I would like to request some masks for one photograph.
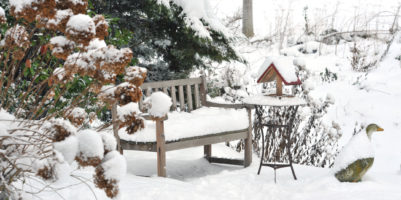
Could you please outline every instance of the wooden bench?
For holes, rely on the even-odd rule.
[[[153,92],[158,91],[162,91],[170,96],[172,101],[171,111],[186,112],[190,112],[203,107],[215,107],[227,109],[246,109],[247,112],[244,111],[245,119],[247,119],[248,127],[244,129],[238,130],[223,131],[210,134],[184,138],[171,141],[165,141],[165,120],[168,120],[168,116],[164,118],[154,119],[156,126],[155,131],[156,137],[156,141],[144,142],[136,141],[120,140],[122,148],[126,150],[133,150],[157,152],[157,166],[158,176],[166,177],[166,151],[170,151],[175,150],[199,146],[204,146],[204,156],[209,162],[218,163],[242,165],[246,167],[250,165],[252,161],[252,134],[251,109],[242,104],[220,104],[206,101],[206,83],[204,77],[176,80],[144,83],[141,87],[144,93],[144,97],[148,96]],[[241,139],[245,139],[245,145],[244,160],[212,157],[212,144],[231,141]],[[139,105],[142,109],[142,104],[140,101]],[[186,131],[191,132],[191,130]]]

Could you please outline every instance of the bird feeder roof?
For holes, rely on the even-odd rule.
[[[285,85],[299,85],[302,83],[296,75],[295,66],[292,61],[292,60],[287,57],[281,57],[283,58],[278,57],[272,58],[273,57],[268,57],[260,67],[259,69],[257,83],[269,82],[274,81],[276,76],[280,76]]]

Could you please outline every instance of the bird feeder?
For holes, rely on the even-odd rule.
[[[285,86],[286,85],[300,85],[301,83],[295,72],[295,67],[291,60],[286,57],[284,58],[267,58],[261,66],[259,70],[258,76],[257,83],[266,83],[276,81],[276,93],[275,95],[279,97],[283,95],[283,82]]]

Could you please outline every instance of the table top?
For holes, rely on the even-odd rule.
[[[246,104],[252,105],[269,106],[290,106],[305,105],[307,104],[305,100],[301,98],[297,97],[287,96],[272,96],[261,94],[259,95],[251,96],[244,99],[243,102]]]

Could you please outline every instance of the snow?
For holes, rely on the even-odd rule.
[[[54,46],[54,49],[53,47],[52,52],[53,54],[58,53],[64,53],[66,47],[71,47],[75,46],[75,43],[73,41],[69,40],[64,36],[56,36],[50,39],[50,44]]]
[[[248,128],[248,116],[245,109],[236,110],[232,109],[214,108],[206,108],[202,107],[202,108],[195,110],[190,113],[184,112],[172,112],[168,114],[168,119],[164,121],[165,139],[167,141],[173,141],[184,138],[199,136],[229,131],[244,129]],[[145,122],[145,128],[132,135],[127,134],[123,128],[118,132],[121,139],[129,141],[146,142],[152,142],[156,141],[156,131],[155,122],[147,120]]]
[[[5,12],[3,8],[1,6],[0,9],[0,19],[3,18],[5,18]]]
[[[16,45],[21,46],[29,39],[27,37],[28,35],[25,27],[18,24],[8,29],[5,34],[5,39],[9,38],[13,40],[14,43],[16,43]]]
[[[103,133],[98,133],[101,135],[104,146],[104,149],[107,151],[111,151],[115,150],[117,146],[117,142],[113,134],[112,133],[108,133],[102,132]]]
[[[31,3],[36,3],[39,1],[35,0],[9,0],[10,7],[14,7],[16,13],[21,12],[25,7],[29,7],[33,4]]]
[[[104,171],[105,178],[110,180],[111,179],[117,180],[119,181],[124,178],[125,175],[127,170],[127,166],[126,161],[124,156],[119,153],[119,152],[114,150],[106,154],[101,165],[105,172]]]
[[[71,9],[67,9],[65,10],[57,10],[56,14],[54,18],[50,19],[49,20],[46,25],[49,27],[50,26],[58,26],[62,21],[63,20],[67,18],[68,17],[73,16],[73,13]]]
[[[107,97],[113,98],[114,96],[115,91],[117,87],[115,85],[111,84],[109,85],[103,85],[100,91],[99,96],[102,97],[106,98]]]
[[[79,107],[75,107],[71,112],[70,115],[74,117],[75,118],[81,118],[85,119],[87,118],[87,114],[85,110],[85,109]]]
[[[147,73],[147,69],[142,67],[134,66],[130,66],[125,69],[125,75],[124,77],[125,81],[131,82],[132,81],[136,79],[141,79],[143,78],[142,75],[144,73],[146,74]]]
[[[59,81],[60,80],[61,80],[65,77],[66,73],[65,69],[63,67],[59,67],[55,69],[54,68],[53,75],[55,75]]]
[[[246,97],[243,101],[244,103],[254,105],[274,106],[287,106],[302,105],[306,105],[306,101],[298,97],[288,97],[284,96],[280,97],[265,95],[256,95],[254,96]]]
[[[95,24],[90,16],[82,14],[78,14],[71,17],[67,23],[66,27],[66,31],[70,33],[71,34],[73,34],[77,32],[83,32],[92,33],[93,35],[97,33],[96,32]]]
[[[150,106],[148,110],[148,112],[151,116],[158,117],[164,117],[169,111],[172,104],[172,101],[170,97],[164,93],[162,92],[154,92],[148,97],[144,100],[144,104],[148,104]]]
[[[132,116],[134,114],[139,114],[140,112],[140,110],[138,104],[134,102],[131,102],[123,106],[117,106],[117,111],[118,117],[121,121],[125,121],[125,116]]]
[[[94,50],[107,47],[107,45],[104,40],[101,40],[97,38],[95,38],[91,40],[88,46],[85,47],[86,50]]]
[[[365,130],[363,129],[362,131],[357,134],[353,136],[346,146],[342,149],[340,153],[337,157],[335,161],[335,164],[333,168],[333,172],[337,172],[340,170],[345,168],[350,164],[359,159],[368,158],[374,158],[374,149],[369,138],[368,137]]]
[[[394,58],[399,57],[401,47],[399,34],[391,47],[387,57],[368,73],[354,72],[349,63],[349,49],[353,45],[343,40],[339,45],[323,45],[321,54],[313,52],[317,46],[310,38],[300,38],[305,44],[293,45],[304,29],[303,7],[308,6],[312,26],[323,30],[329,26],[331,16],[336,16],[332,26],[339,31],[353,30],[353,19],[356,15],[367,18],[380,12],[394,11],[400,1],[394,0],[379,2],[371,0],[331,1],[320,1],[316,0],[294,1],[290,0],[276,1],[254,0],[255,29],[256,39],[274,35],[279,30],[275,25],[281,17],[290,11],[288,29],[292,31],[288,36],[282,50],[278,50],[277,44],[269,46],[264,43],[253,46],[244,41],[239,47],[241,55],[248,61],[249,65],[235,65],[236,69],[243,67],[245,72],[237,75],[245,77],[239,81],[250,94],[258,93],[261,87],[256,84],[254,79],[246,79],[256,72],[267,56],[287,55],[288,62],[309,71],[311,75],[303,84],[309,92],[306,96],[319,103],[329,97],[335,100],[324,117],[324,123],[330,124],[334,122],[341,128],[343,135],[340,141],[341,146],[350,141],[355,127],[364,122],[373,122],[381,125],[386,131],[381,134],[373,135],[371,145],[375,150],[375,162],[360,183],[341,183],[336,180],[331,169],[294,165],[298,180],[294,181],[288,168],[277,170],[278,184],[274,183],[274,171],[263,166],[261,175],[256,175],[259,165],[259,158],[253,154],[253,164],[249,167],[210,164],[203,157],[203,147],[167,152],[167,178],[156,177],[157,172],[156,167],[157,160],[154,152],[125,151],[128,172],[120,181],[121,199],[232,199],[253,199],[320,200],[378,200],[394,200],[401,199],[400,187],[401,179],[401,144],[400,124],[401,112],[400,105],[401,99],[400,62]],[[233,127],[245,122],[246,113],[242,111],[244,119],[240,120],[235,119],[237,115],[224,110],[202,110],[207,108],[202,108],[191,113],[169,113],[169,119],[165,122],[166,138],[171,139],[206,134],[210,129],[213,133],[219,128],[224,129]],[[72,177],[66,176],[51,185],[55,188],[61,188],[56,193],[50,189],[38,194],[43,199],[60,199],[59,194],[66,199],[107,199],[103,191],[95,188],[92,183],[80,181]],[[212,10],[217,10],[216,16],[223,20],[241,9],[242,1],[222,0],[210,1]],[[147,129],[130,136],[120,129],[120,136],[126,140],[143,141],[155,141],[154,121],[147,121]],[[243,158],[243,154],[227,147],[223,144],[213,144],[213,156],[224,157]],[[92,179],[93,169],[75,170],[74,176]],[[381,15],[378,20],[371,20],[384,30],[391,22]],[[321,79],[326,69],[337,75],[337,79],[329,81]],[[369,59],[373,58],[374,48],[372,41],[364,40],[360,43],[369,48]],[[0,119],[14,117],[0,110]],[[223,63],[212,69],[216,73],[227,63]],[[10,127],[5,121],[0,121],[1,127]],[[40,199],[29,194],[26,199]],[[333,13],[338,3],[338,13]],[[299,52],[299,48],[303,48],[306,53]],[[217,121],[226,118],[227,122]],[[362,28],[356,23],[356,29]],[[383,46],[376,46],[380,51]],[[198,5],[203,2],[193,2]],[[111,135],[111,129],[106,132]],[[345,157],[351,158],[350,153]]]
[[[66,161],[70,164],[74,161],[76,154],[77,156],[79,144],[77,137],[73,135],[71,135],[63,140],[63,141],[53,143],[55,150],[59,152],[63,155],[65,161]]]
[[[231,34],[228,30],[220,21],[215,15],[212,11],[212,8],[208,0],[199,0],[195,1],[191,0],[173,0],[174,3],[182,7],[185,14],[184,20],[189,27],[196,31],[196,35],[200,37],[211,39],[210,33],[207,26],[204,26],[200,19],[204,20],[215,30],[222,33],[227,36],[231,36]],[[160,4],[164,4],[165,6],[169,7],[169,1],[165,0],[158,0],[157,2]]]
[[[67,0],[70,2],[74,4],[74,5],[78,5],[79,4],[84,5],[85,3],[85,1],[83,0]],[[55,1],[60,1],[58,0],[57,0]]]
[[[290,83],[296,82],[298,81],[298,77],[296,75],[295,67],[292,60],[291,60],[286,57],[267,57],[264,62],[259,68],[259,70],[256,77],[261,77],[271,64],[274,64],[280,75],[281,75],[285,82]]]
[[[79,142],[79,152],[83,154],[81,155],[85,158],[97,157],[101,159],[103,158],[104,150],[104,146],[102,140],[102,138],[100,134],[92,130],[87,129],[87,130],[80,131],[77,135]]]

